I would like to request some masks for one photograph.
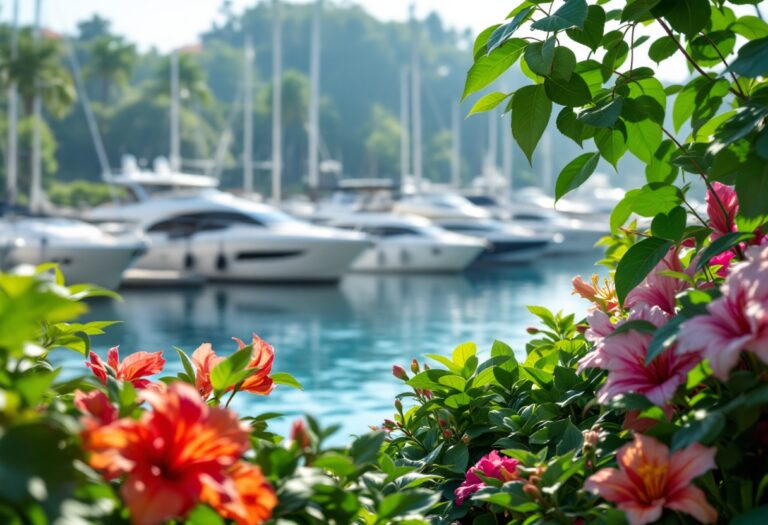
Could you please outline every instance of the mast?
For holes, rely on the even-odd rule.
[[[310,54],[310,94],[309,117],[308,158],[308,178],[310,199],[314,202],[317,198],[319,183],[319,109],[321,30],[322,0],[316,0],[312,22]]]
[[[40,92],[41,85],[39,75],[35,80],[35,95],[33,101],[33,133],[32,156],[32,167],[30,187],[30,210],[34,213],[41,213],[43,205],[42,184],[42,147],[41,143],[42,111],[42,100]],[[35,7],[35,21],[34,38],[36,45],[39,45],[41,36],[41,6],[42,0],[36,0]]]
[[[250,36],[246,36],[244,54],[244,69],[243,128],[243,189],[246,194],[253,193],[253,161],[252,157],[253,147],[253,89],[252,72],[253,68],[254,52]]]
[[[451,119],[452,123],[452,140],[451,163],[451,184],[455,189],[459,189],[461,185],[460,165],[461,159],[460,153],[461,147],[460,108],[458,104],[453,104]]]
[[[409,80],[408,69],[402,66],[400,78],[400,158],[401,186],[410,172],[410,135],[409,130],[410,126],[409,109]]]
[[[9,206],[13,206],[16,202],[17,194],[18,147],[17,136],[18,106],[18,94],[16,82],[15,81],[10,84],[8,91],[8,145],[6,179],[6,198]],[[13,61],[17,58],[19,1],[15,0],[13,5],[11,43],[11,60]]]
[[[272,198],[275,204],[279,203],[281,199],[282,146],[282,60],[281,37],[281,13],[279,0],[273,0],[273,62],[272,81],[273,85],[272,94]]]
[[[485,178],[486,189],[491,192],[495,192],[496,188],[498,169],[497,165],[498,151],[498,116],[495,110],[488,111],[488,140],[487,163]]]
[[[413,108],[412,115],[413,135],[412,133],[413,147],[413,171],[416,194],[421,192],[423,162],[422,155],[422,130],[421,107],[421,79],[420,70],[418,25],[415,16],[415,4],[412,3],[410,7],[411,29],[411,37],[412,41],[411,54],[411,97]]]
[[[543,139],[542,150],[542,154],[541,158],[543,162],[542,169],[542,179],[544,194],[549,195],[554,194],[553,177],[552,138],[551,129],[548,127],[545,131]]]
[[[171,54],[170,59],[170,82],[171,92],[170,115],[170,165],[172,170],[177,172],[181,170],[180,137],[180,121],[179,78],[179,62],[178,51],[174,50]]]
[[[513,178],[513,147],[511,131],[511,113],[510,116],[504,116],[502,120],[504,124],[502,127],[502,173],[507,186],[507,199],[511,200],[514,187]]]

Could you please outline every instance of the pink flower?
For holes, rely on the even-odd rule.
[[[150,381],[146,378],[162,371],[165,361],[162,357],[162,352],[151,353],[145,352],[136,352],[130,355],[120,362],[118,346],[108,349],[106,366],[96,352],[90,352],[90,362],[85,362],[94,374],[102,383],[107,384],[107,366],[111,369],[118,380],[131,382],[134,387],[144,389],[150,385]]]
[[[768,364],[768,246],[754,246],[748,250],[746,261],[734,266],[722,287],[722,296],[710,303],[707,307],[708,314],[694,318],[682,324],[678,338],[678,353],[701,352],[708,360],[715,376],[723,380],[727,379],[731,370],[736,366],[742,351],[751,351],[764,362]]]
[[[617,505],[625,514],[629,525],[643,525],[654,522],[660,518],[664,508],[689,514],[701,523],[715,523],[718,513],[707,501],[704,492],[692,484],[693,480],[714,467],[715,448],[707,448],[697,443],[685,449],[670,453],[668,447],[653,438],[637,434],[634,441],[622,447],[617,453],[619,469],[609,468],[600,470],[586,481],[584,488]]]
[[[630,309],[644,305],[657,306],[669,314],[675,314],[675,298],[678,293],[688,288],[689,284],[682,279],[662,274],[662,272],[672,271],[684,274],[686,271],[679,259],[676,249],[673,247],[651,272],[642,283],[632,290],[627,296],[624,303],[625,308]]]
[[[617,395],[631,392],[644,395],[654,404],[662,406],[671,400],[678,387],[686,381],[687,374],[700,360],[700,356],[696,354],[678,355],[671,346],[655,358],[649,365],[645,364],[648,347],[653,335],[635,330],[629,331],[607,337],[600,342],[593,351],[582,359],[580,366],[608,370],[608,376],[597,397],[598,402],[605,403]],[[665,324],[670,316],[656,306],[650,308],[646,306],[631,313],[629,320],[646,320],[659,327]],[[617,327],[625,322],[617,323]]]
[[[725,234],[737,231],[735,223],[735,217],[739,210],[739,206],[736,191],[729,186],[714,181],[712,185],[715,194],[708,190],[706,197],[707,211],[710,226],[713,232],[711,236],[713,240]]]
[[[730,265],[735,255],[732,250],[728,250],[711,258],[708,263],[710,265],[715,265],[719,267],[717,271],[717,276],[723,278],[728,275]]]
[[[494,478],[506,482],[520,479],[517,469],[518,461],[512,458],[500,456],[495,449],[488,454],[480,459],[476,464],[467,471],[465,481],[454,492],[455,500],[457,505],[462,505],[465,500],[472,494],[487,486],[477,474],[477,472],[488,478]]]

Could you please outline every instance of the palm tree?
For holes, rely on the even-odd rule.
[[[60,46],[57,40],[50,38],[45,38],[35,42],[31,28],[25,28],[19,33],[17,56],[15,60],[10,59],[9,38],[3,38],[3,43],[0,47],[0,74],[5,88],[15,81],[25,114],[31,115],[34,99],[38,89],[45,107],[49,113],[57,117],[65,115],[76,100],[75,89],[70,74],[62,64]]]
[[[207,105],[211,100],[211,94],[207,84],[205,72],[196,58],[194,50],[187,52],[178,52],[179,84],[181,100],[195,104]],[[151,87],[151,93],[162,98],[170,96],[170,57],[162,61],[157,71],[155,83]]]
[[[112,35],[103,35],[94,38],[86,45],[90,55],[84,71],[85,76],[90,79],[96,79],[100,85],[100,99],[103,104],[109,103],[112,85],[123,87],[128,83],[134,65],[137,59],[135,46],[124,41],[123,37]]]

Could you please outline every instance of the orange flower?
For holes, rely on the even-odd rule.
[[[213,389],[211,382],[210,375],[213,368],[225,358],[216,356],[210,343],[204,343],[197,348],[191,356],[191,360],[195,366],[197,370],[195,381],[196,386],[201,396],[205,399],[209,396]]]
[[[112,479],[125,476],[120,493],[131,513],[133,525],[157,525],[173,518],[184,517],[198,502],[203,494],[213,493],[223,502],[235,501],[238,497],[230,471],[248,448],[248,428],[238,420],[235,414],[225,409],[207,406],[193,387],[182,383],[174,383],[169,386],[142,392],[142,397],[152,407],[137,420],[125,418],[93,431],[87,444],[90,465]]]
[[[111,369],[117,379],[124,381],[130,381],[135,388],[146,389],[151,383],[146,377],[159,373],[163,369],[165,361],[162,357],[162,352],[151,353],[145,352],[136,352],[128,356],[120,364],[118,347],[113,347],[108,350],[106,365],[95,352],[90,352],[90,362],[85,363],[104,385],[107,381],[107,366]]]
[[[271,371],[274,358],[274,348],[265,341],[261,339],[255,334],[253,334],[252,345],[252,358],[247,368],[254,368],[258,370],[247,378],[240,389],[249,392],[262,395],[267,395],[271,392],[275,385],[269,375]],[[233,338],[239,344],[239,349],[243,349],[247,346],[241,339]]]
[[[701,523],[716,523],[717,511],[709,504],[703,491],[692,484],[692,480],[715,467],[714,459],[716,448],[708,448],[696,443],[687,448],[670,453],[667,446],[651,437],[636,434],[634,441],[619,449],[616,456],[620,469],[608,468],[600,470],[589,478],[585,484],[585,489],[617,504],[618,508],[624,512],[630,525],[643,525],[657,521],[665,508],[689,514]]]
[[[96,390],[86,393],[77,389],[75,393],[74,402],[75,407],[83,413],[84,415],[81,421],[86,429],[93,429],[110,424],[118,419],[118,411],[114,405],[112,405],[107,395],[100,390]]]
[[[273,488],[263,476],[258,467],[244,461],[240,461],[230,470],[231,482],[234,486],[235,497],[227,501],[221,499],[221,494],[211,490],[205,490],[200,500],[212,506],[223,518],[233,520],[239,525],[260,525],[270,518],[273,508],[278,504]]]

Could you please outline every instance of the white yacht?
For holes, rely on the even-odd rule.
[[[513,224],[491,219],[481,220],[449,219],[435,221],[440,226],[448,231],[480,238],[487,242],[487,248],[475,262],[496,264],[513,263],[525,263],[530,262],[543,255],[549,250],[551,244],[559,244],[561,238],[555,239],[553,234],[536,233],[532,230],[520,227]]]
[[[165,171],[147,171],[136,170],[113,177],[112,182],[124,188],[130,202],[117,206],[102,206],[91,211],[88,216],[91,220],[129,222],[137,224],[150,240],[149,252],[136,262],[135,268],[147,270],[168,270],[193,272],[213,280],[252,281],[334,281],[339,279],[359,255],[372,244],[363,234],[315,226],[292,217],[271,206],[236,197],[216,189],[217,180],[209,177]]]
[[[439,192],[433,193],[429,192],[404,196],[393,204],[393,211],[397,213],[418,215],[432,220],[445,219],[491,219],[491,213],[481,207],[477,206],[462,196],[456,194]]]
[[[6,268],[24,264],[37,265],[50,262],[58,264],[68,284],[87,283],[114,290],[119,287],[124,271],[140,256],[146,252],[146,243],[137,235],[117,236],[109,235],[93,225],[78,220],[48,217],[22,216],[15,216],[0,220],[0,237],[11,241],[10,249],[4,261]]]
[[[488,211],[492,216],[509,221],[513,224],[533,231],[539,234],[551,236],[554,240],[547,249],[547,254],[570,254],[594,252],[596,243],[603,237],[609,234],[608,221],[591,221],[576,219],[534,202],[525,202],[521,199],[513,201],[509,206],[505,206],[493,197],[485,195],[475,195],[466,197],[476,205]]]
[[[419,217],[400,216],[395,214],[358,213],[332,219],[326,224],[367,234],[375,240],[375,246],[364,251],[351,266],[354,271],[379,272],[458,272],[470,265],[486,248],[486,242],[476,238],[449,232],[433,224],[429,220]]]

